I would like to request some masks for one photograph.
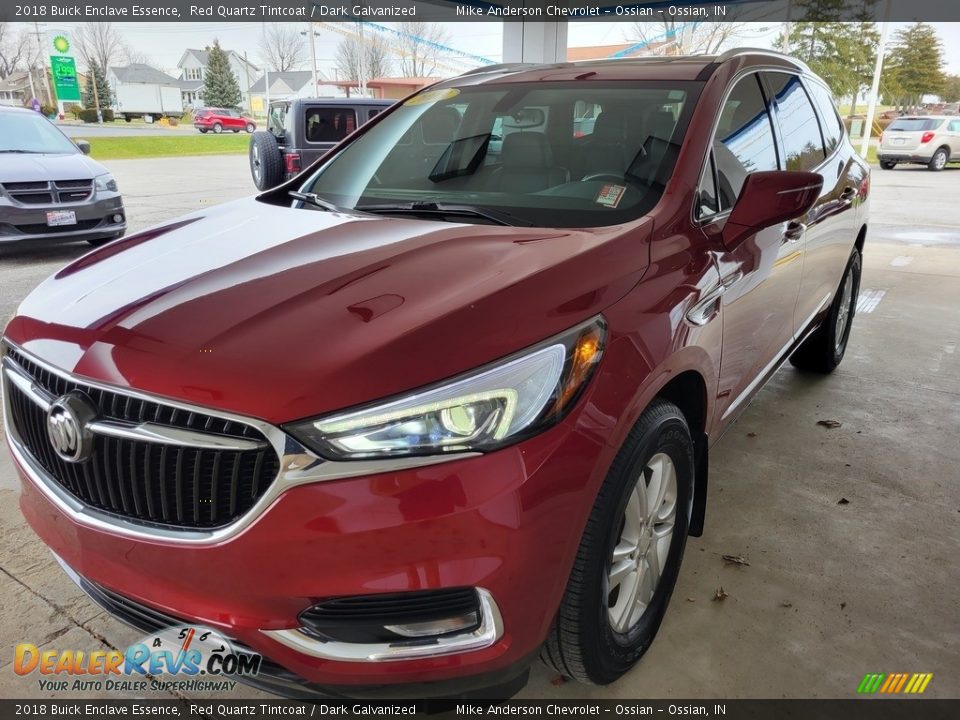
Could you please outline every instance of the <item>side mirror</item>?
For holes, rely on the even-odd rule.
[[[75,144],[82,153],[86,155],[89,155],[91,151],[91,147],[89,142],[85,140],[79,139],[75,141]]]
[[[795,171],[765,171],[753,173],[747,176],[738,198],[722,231],[722,242],[726,248],[732,249],[749,236],[763,229],[800,216],[807,212],[819,198],[823,183],[822,177],[815,173]]]

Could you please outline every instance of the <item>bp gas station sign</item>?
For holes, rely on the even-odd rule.
[[[81,101],[81,93],[76,68],[76,63],[72,50],[71,43],[67,35],[60,33],[53,35],[51,43],[54,54],[50,55],[51,71],[58,103],[77,102]]]

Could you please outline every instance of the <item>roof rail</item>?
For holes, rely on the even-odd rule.
[[[511,70],[519,70],[525,68],[537,67],[537,63],[503,63],[483,66],[469,70],[459,76],[465,76],[474,75],[491,72],[501,72]]]
[[[749,54],[759,54],[784,60],[791,63],[799,69],[810,72],[810,68],[805,62],[789,55],[768,49],[745,47],[740,47],[727,50],[714,58],[715,63],[721,63],[742,55]]]

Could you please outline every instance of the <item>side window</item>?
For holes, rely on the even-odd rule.
[[[954,120],[949,123],[948,131],[953,132],[960,132],[960,120]]]
[[[812,98],[820,113],[825,149],[828,155],[836,149],[844,132],[844,128],[835,107],[829,90],[818,82],[808,81],[805,84]]]
[[[356,114],[352,108],[336,107],[308,107],[305,112],[306,141],[315,143],[330,142],[339,142],[356,128]]]
[[[712,154],[716,177],[715,197],[720,212],[732,207],[741,190],[747,175],[752,172],[778,170],[778,160],[771,122],[757,76],[752,74],[740,79],[728,97],[722,109],[719,123],[712,144]]]
[[[808,171],[818,166],[826,157],[819,124],[815,112],[798,76],[786,73],[768,72],[766,76],[777,105],[777,114],[785,150],[786,170]]]

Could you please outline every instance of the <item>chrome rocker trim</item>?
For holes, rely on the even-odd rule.
[[[234,538],[250,526],[286,491],[300,485],[359,477],[410,469],[479,456],[477,453],[350,461],[330,461],[321,458],[276,426],[257,419],[153,395],[71,374],[53,366],[4,338],[0,346],[0,385],[3,389],[3,408],[4,430],[11,452],[19,466],[42,494],[62,512],[79,524],[104,532],[140,539],[190,545],[212,545]],[[247,512],[229,524],[208,530],[178,529],[140,523],[98,510],[83,503],[68,493],[31,457],[14,428],[8,383],[17,387],[41,408],[48,409],[54,398],[32,381],[7,353],[6,347],[11,347],[37,365],[69,381],[142,400],[225,419],[255,428],[266,438],[280,459],[280,469],[267,490]],[[262,441],[235,439],[148,423],[138,425],[97,420],[88,426],[91,432],[152,442],[225,450],[263,447]]]
[[[498,607],[490,592],[478,587],[476,591],[478,595],[481,617],[480,625],[473,631],[459,634],[391,643],[348,643],[340,641],[326,641],[305,633],[301,629],[261,630],[264,635],[302,654],[324,659],[345,662],[382,662],[434,657],[483,649],[493,645],[503,636],[503,621]]]

